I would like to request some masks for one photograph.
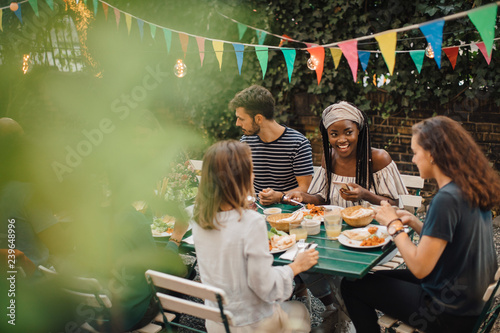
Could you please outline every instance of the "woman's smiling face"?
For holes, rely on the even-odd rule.
[[[330,125],[327,130],[329,141],[331,145],[341,157],[347,157],[352,154],[356,154],[357,145],[359,132],[358,126],[355,122],[348,120],[340,120]]]

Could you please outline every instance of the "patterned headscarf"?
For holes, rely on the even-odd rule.
[[[364,125],[364,119],[363,115],[359,109],[352,105],[342,100],[341,102],[328,106],[323,112],[322,118],[323,124],[326,130],[332,124],[338,121],[345,120],[349,120],[354,122],[358,124],[360,130]]]

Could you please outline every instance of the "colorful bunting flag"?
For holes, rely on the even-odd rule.
[[[337,69],[339,65],[342,55],[342,50],[339,48],[330,48],[330,49],[334,63],[335,67],[335,69]]]
[[[0,29],[3,33],[2,19],[3,13],[3,9],[0,9]]]
[[[437,21],[420,26],[420,29],[426,38],[427,41],[431,46],[434,52],[434,57],[439,69],[441,66],[441,58],[442,44],[444,20],[439,20]]]
[[[419,74],[420,74],[422,67],[423,61],[425,54],[425,50],[417,50],[415,51],[410,51],[410,55],[413,61],[414,62]]]
[[[486,60],[488,65],[490,64],[491,60],[491,54],[488,55],[485,44],[484,42],[478,42],[476,44]]]
[[[46,2],[51,9],[52,10],[54,10],[54,7],[53,0],[46,0]],[[85,1],[85,5],[87,2],[88,1]]]
[[[391,75],[393,75],[395,64],[396,51],[397,37],[397,33],[394,31],[375,37],[375,38],[379,44],[380,49],[387,66]]]
[[[347,60],[351,69],[354,81],[355,83],[357,80],[358,61],[357,46],[357,40],[350,40],[352,41],[348,41],[341,43],[339,43],[339,46]]]
[[[318,45],[312,44],[306,44],[308,47],[307,51],[312,55],[310,56],[315,58],[316,66],[315,70],[316,72],[318,84],[319,85],[321,80],[324,67],[324,61],[325,53],[324,48]]]
[[[93,0],[94,14],[95,15],[97,15],[98,9],[98,0]]]
[[[171,30],[169,30],[165,28],[163,28],[164,36],[166,43],[167,49],[167,53],[171,52],[170,51],[171,46],[172,34]]]
[[[140,34],[141,42],[143,38],[143,31],[144,21],[140,19],[137,19],[137,22]]]
[[[491,57],[492,47],[494,39],[495,28],[497,15],[497,3],[492,3],[494,4],[487,5],[472,11],[468,13],[470,19],[475,26],[479,33],[486,47],[488,57]]]
[[[153,40],[155,39],[156,31],[156,27],[157,29],[156,25],[149,23],[151,35]]]
[[[268,60],[268,48],[266,47],[261,47],[255,46],[256,55],[258,59],[262,72],[263,76],[263,80],[264,78],[267,70]]]
[[[366,70],[369,60],[371,53],[366,51],[358,51],[358,54],[359,60],[361,64],[363,71],[367,71]]]
[[[37,1],[39,0],[29,0],[29,2],[32,8],[35,13],[36,16],[39,16],[38,4]]]
[[[22,15],[21,9],[21,5],[18,5],[18,9],[14,12],[15,14],[18,18],[20,20],[21,24],[23,24]]]
[[[449,47],[447,48],[443,48],[443,50],[447,56],[451,64],[453,69],[455,69],[455,67],[458,55],[459,49],[459,47]]]
[[[183,52],[184,52],[184,59],[186,56],[189,39],[189,35],[183,33],[179,33],[179,38]]]
[[[260,30],[256,30],[257,38],[258,36],[258,41],[259,45],[263,45],[267,34],[265,31]]]
[[[200,55],[201,66],[203,66],[204,54],[205,53],[204,48],[205,42],[205,38],[201,37],[196,37],[197,42]]]
[[[119,28],[120,16],[120,11],[116,8],[114,8],[115,17],[117,26],[117,30]]]
[[[237,63],[238,67],[239,74],[241,75],[241,70],[243,59],[243,57],[244,45],[240,44],[234,44],[234,43],[232,44],[235,50]]]
[[[289,80],[289,84],[291,81],[292,74],[293,72],[294,64],[296,56],[296,49],[284,48],[281,50],[284,56],[287,68]]]
[[[125,13],[126,26],[127,26],[128,33],[130,36],[131,28],[131,22],[132,18],[130,14]]]
[[[239,35],[239,40],[241,40],[243,36],[247,29],[247,26],[243,24],[239,23],[237,24]]]
[[[216,40],[212,41],[214,51],[215,51],[217,59],[219,63],[219,67],[221,71],[223,53],[224,47],[224,43],[220,41],[214,41]]]
[[[106,22],[108,18],[108,9],[109,9],[107,4],[103,2],[102,4],[103,10],[105,16]]]

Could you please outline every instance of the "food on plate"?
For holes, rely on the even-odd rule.
[[[296,235],[292,234],[293,235],[282,235],[284,236],[274,235],[271,239],[271,245],[273,250],[279,250],[286,249],[290,247],[295,244],[296,240]]]
[[[308,215],[310,215],[314,218],[316,216],[323,216],[325,211],[325,207],[321,206],[316,206],[313,204],[307,204],[306,207],[309,210]]]
[[[379,237],[376,235],[372,235],[372,236],[365,239],[361,242],[360,246],[373,246],[381,244],[385,242],[385,238],[381,237]]]
[[[157,217],[156,216],[153,220],[153,224],[151,224],[152,234],[155,236],[159,236],[165,233],[172,234],[175,223],[175,218],[167,215],[164,216],[159,218]]]
[[[302,221],[302,220],[304,216],[304,212],[302,211],[296,211],[290,216],[289,217],[280,219],[280,222],[297,222]]]
[[[365,229],[352,229],[350,230],[346,230],[341,233],[351,240],[355,240],[359,241],[363,240],[367,238],[371,235],[369,231]]]
[[[378,231],[378,227],[374,226],[370,227],[367,229],[370,234],[374,234]]]

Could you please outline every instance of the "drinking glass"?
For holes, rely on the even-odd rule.
[[[333,209],[335,210],[325,211],[323,218],[324,218],[324,222],[326,233],[328,238],[332,240],[336,240],[339,236],[341,232],[342,228],[342,220],[341,216],[340,209]]]
[[[306,239],[308,234],[307,235],[307,230],[303,225],[302,227],[301,221],[297,221],[299,222],[290,222],[289,227],[289,231],[290,235],[294,234],[296,235],[296,239],[297,241],[301,239]]]

